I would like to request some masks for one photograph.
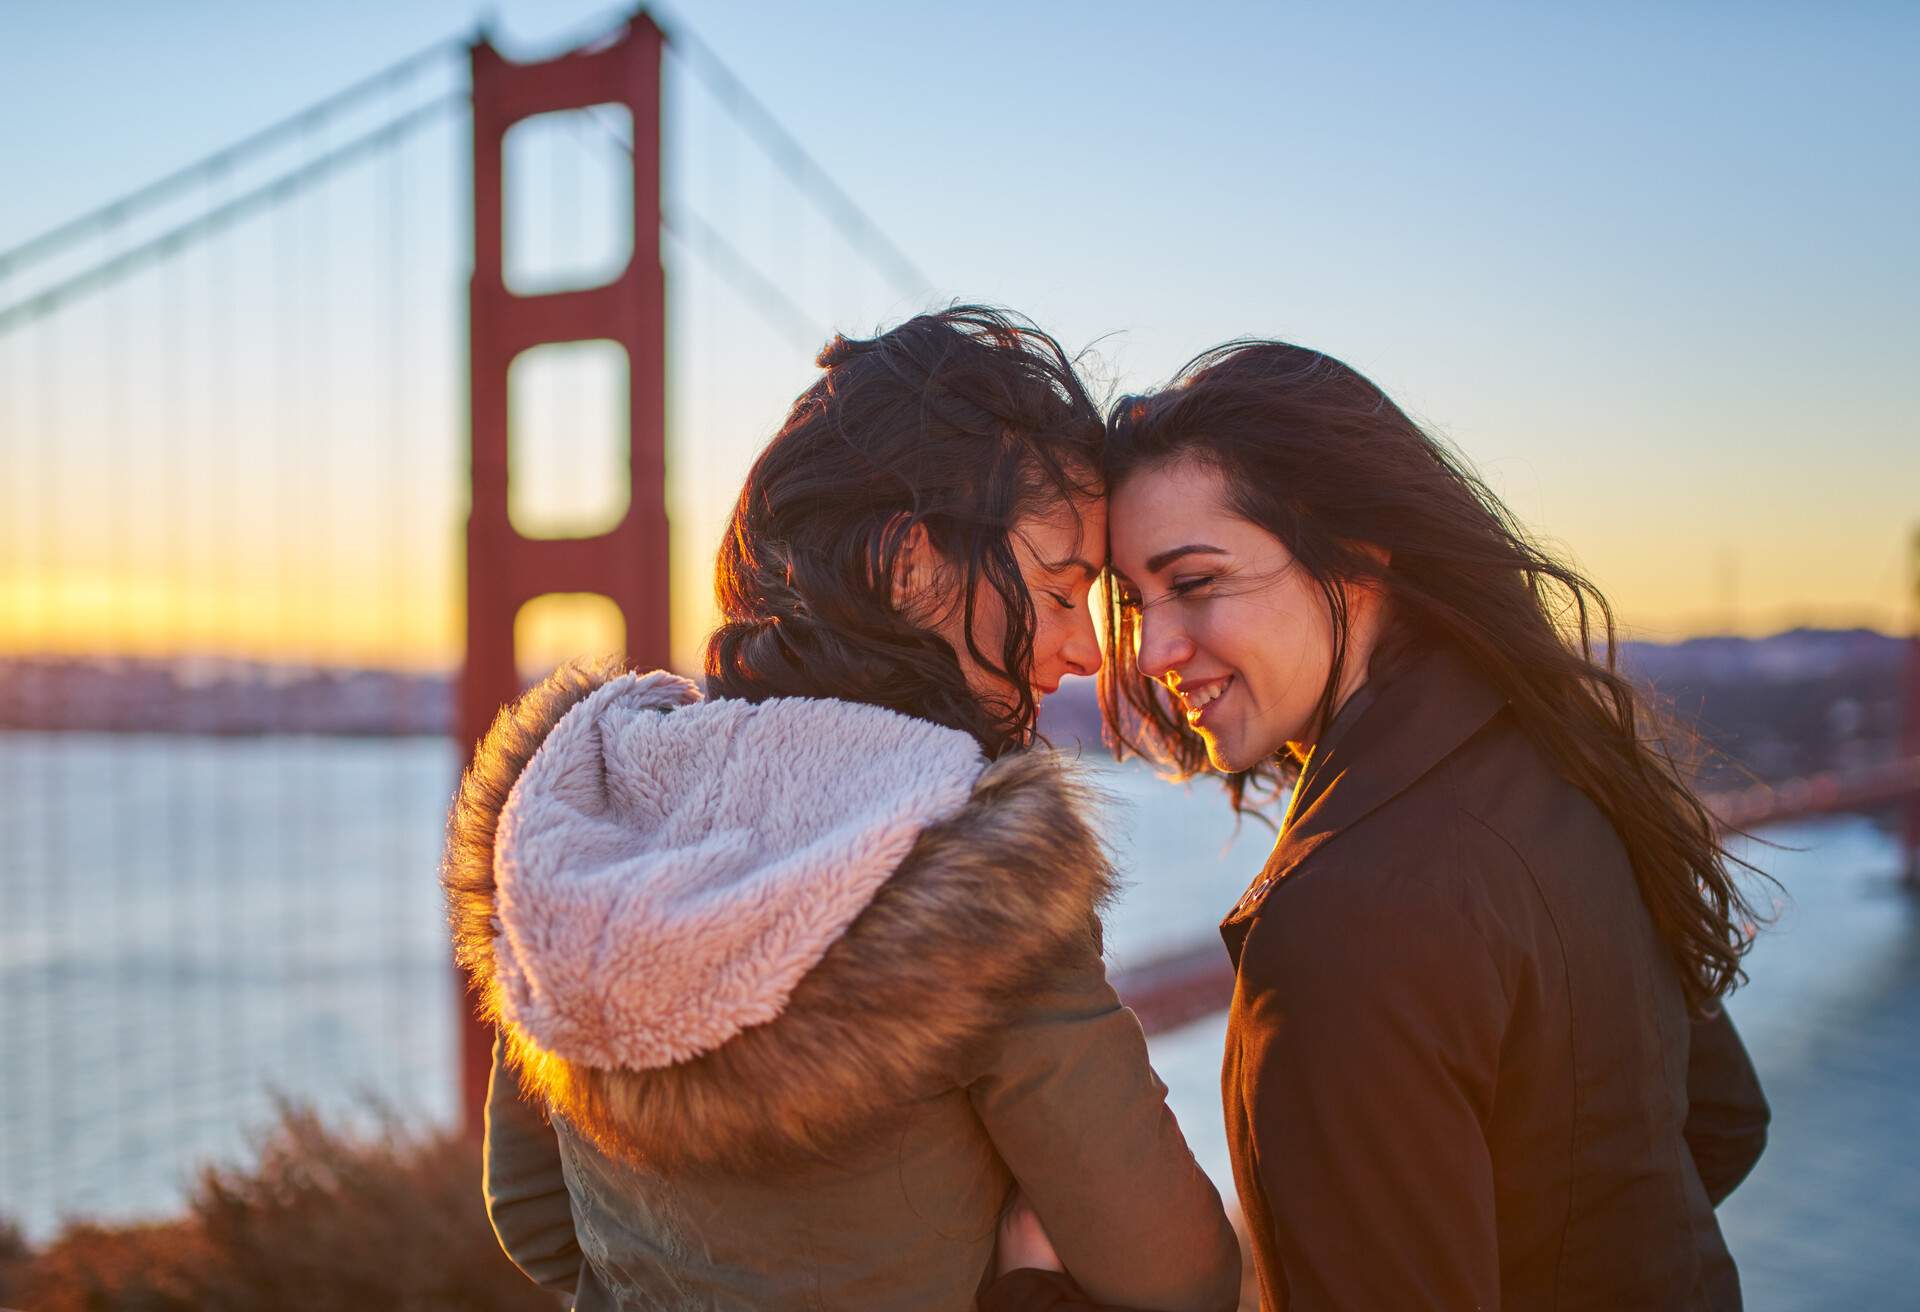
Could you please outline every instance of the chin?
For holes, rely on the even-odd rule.
[[[1222,743],[1210,736],[1203,740],[1208,760],[1213,769],[1222,773],[1233,773],[1246,768],[1245,765],[1237,763],[1235,755]]]
[[[1283,752],[1287,748],[1284,741],[1268,746],[1251,740],[1252,735],[1245,733],[1231,736],[1202,735],[1210,764],[1217,771],[1224,773],[1235,773],[1251,769]]]

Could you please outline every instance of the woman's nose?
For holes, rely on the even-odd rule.
[[[1142,614],[1139,619],[1137,665],[1141,674],[1150,679],[1161,679],[1189,661],[1194,654],[1194,645],[1182,628],[1163,612],[1159,615]]]
[[[1075,616],[1075,622],[1061,650],[1062,659],[1072,673],[1084,676],[1092,676],[1098,673],[1101,665],[1101,650],[1091,608],[1083,605]]]

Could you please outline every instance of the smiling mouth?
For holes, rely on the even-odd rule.
[[[1233,685],[1237,676],[1228,676],[1226,679],[1191,690],[1181,689],[1176,692],[1184,708],[1187,721],[1191,726],[1199,726],[1205,722],[1208,712]]]

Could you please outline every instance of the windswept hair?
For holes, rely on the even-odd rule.
[[[823,373],[799,398],[746,479],[719,552],[715,591],[724,622],[709,639],[705,666],[710,694],[754,700],[778,696],[833,697],[875,704],[969,732],[991,758],[1030,739],[1036,716],[1031,680],[1035,612],[1009,538],[1019,519],[1098,492],[1102,418],[1066,353],[1053,338],[1009,312],[968,304],[915,317],[872,339],[833,338],[817,359]],[[924,525],[934,548],[955,567],[951,603],[962,618],[970,658],[1008,683],[1005,704],[982,699],[967,685],[958,656],[945,639],[894,604],[893,581],[903,547],[915,525]],[[997,653],[980,651],[973,628],[986,587],[1006,615],[1005,639]]]
[[[1411,648],[1450,644],[1503,693],[1522,727],[1566,776],[1596,802],[1624,842],[1644,901],[1680,969],[1690,1004],[1702,1010],[1739,982],[1755,914],[1732,871],[1753,869],[1731,853],[1670,751],[1671,728],[1617,668],[1613,611],[1592,582],[1535,542],[1489,488],[1361,374],[1324,354],[1282,342],[1239,339],[1198,355],[1162,392],[1121,398],[1110,413],[1104,468],[1110,489],[1144,468],[1172,459],[1198,459],[1221,473],[1234,512],[1277,537],[1320,587],[1332,620],[1333,662],[1319,701],[1317,725],[1329,722],[1350,636],[1347,584],[1376,585],[1385,592],[1389,627],[1372,657],[1375,673]],[[1112,656],[1102,668],[1101,703],[1120,752],[1141,752],[1191,776],[1207,768],[1204,745],[1170,703],[1167,691],[1136,668],[1139,614],[1108,586]],[[1226,778],[1236,810],[1273,796],[1299,766],[1285,755]]]

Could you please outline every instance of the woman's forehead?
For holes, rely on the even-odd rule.
[[[1107,504],[1104,497],[1081,497],[1054,502],[1044,509],[1020,519],[1015,534],[1041,562],[1051,567],[1076,568],[1085,561],[1097,566],[1104,555],[1107,530]]]
[[[1114,565],[1124,572],[1151,573],[1164,566],[1158,559],[1183,546],[1212,543],[1216,550],[1227,550],[1252,527],[1225,504],[1225,482],[1216,470],[1197,461],[1167,462],[1138,472],[1116,489],[1110,504],[1108,529]]]

